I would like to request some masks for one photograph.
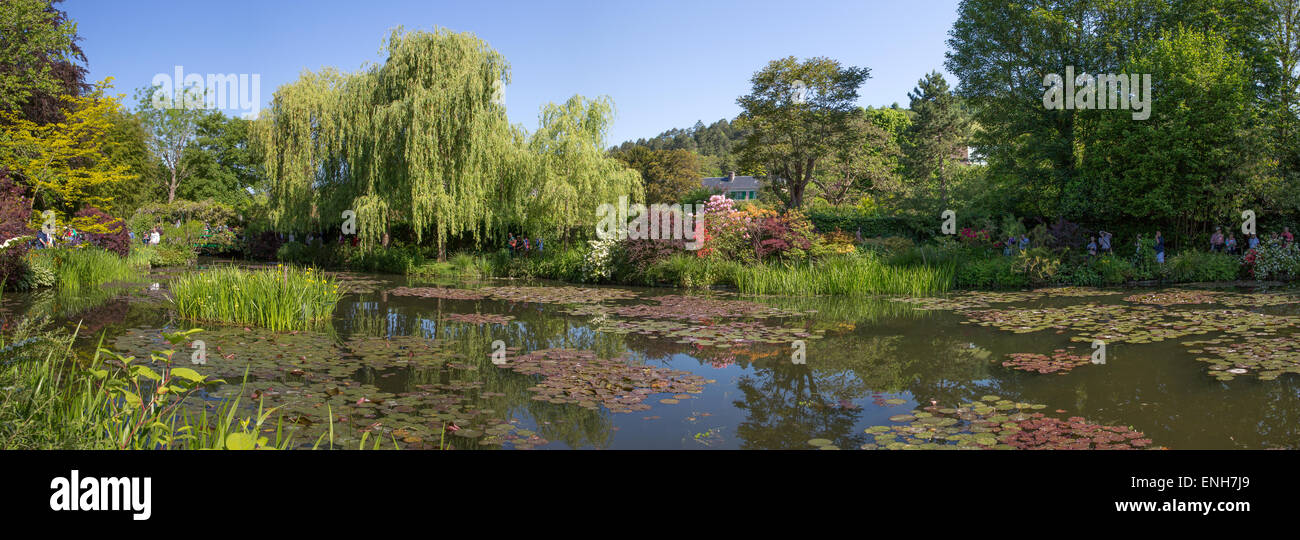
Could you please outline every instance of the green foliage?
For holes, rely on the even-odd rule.
[[[171,282],[172,302],[182,318],[199,321],[215,321],[258,326],[277,331],[302,330],[319,327],[328,323],[337,304],[344,294],[336,280],[313,270],[278,265],[275,269],[248,270],[234,267],[222,267],[182,275]]]
[[[1287,243],[1270,241],[1261,242],[1255,249],[1253,272],[1256,279],[1261,280],[1285,280],[1300,277],[1300,245],[1293,242]]]
[[[38,250],[29,253],[26,259],[29,270],[34,269],[37,274],[25,280],[21,286],[32,288],[47,285],[50,270],[54,275],[54,284],[63,290],[74,291],[115,281],[127,280],[138,276],[138,271],[126,259],[101,249],[82,245],[74,248],[63,247]]]
[[[886,264],[874,256],[843,255],[823,259],[814,263],[803,263],[791,265],[769,264],[743,266],[736,269],[734,278],[736,287],[742,294],[773,295],[832,295],[855,296],[888,295],[928,296],[948,291],[953,285],[955,270],[953,265],[894,266]]]
[[[27,291],[56,286],[57,281],[55,257],[41,256],[42,250],[28,252],[23,258],[23,265],[24,271],[15,288],[20,291]]]
[[[734,285],[737,272],[743,267],[740,263],[711,257],[700,257],[692,253],[680,253],[653,264],[645,271],[643,278],[648,285],[666,285],[685,288],[708,288],[718,285]]]
[[[151,245],[138,245],[132,246],[132,250],[128,257],[128,263],[137,267],[150,267],[154,268],[171,267],[193,266],[197,260],[197,256],[192,249],[182,246],[169,244]]]
[[[611,150],[610,155],[640,173],[644,188],[646,203],[660,203],[671,204],[679,202],[686,196],[701,187],[700,181],[701,173],[698,155],[686,150],[651,150],[643,146],[632,146],[627,150]]]
[[[934,233],[925,231],[921,222],[915,219],[906,217],[882,217],[865,215],[853,208],[820,208],[808,210],[807,217],[817,230],[824,233],[838,230],[855,235],[860,228],[863,237],[901,236],[915,240],[927,237]]]
[[[1202,282],[1231,281],[1236,279],[1241,269],[1241,257],[1224,253],[1211,253],[1192,250],[1183,252],[1168,259],[1164,269],[1167,279],[1174,282]]]
[[[955,281],[957,286],[962,288],[983,289],[1021,288],[1027,286],[1030,281],[1027,275],[1016,271],[1013,265],[1014,260],[1010,257],[997,256],[971,259],[956,266],[956,272]]]

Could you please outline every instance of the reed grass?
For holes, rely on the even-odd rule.
[[[310,268],[304,269],[288,266],[278,265],[273,269],[250,270],[233,267],[219,267],[178,277],[171,284],[172,301],[181,317],[189,320],[223,322],[262,327],[275,331],[305,330],[319,327],[329,321],[344,291],[337,281]]]
[[[810,264],[806,263],[788,265],[778,264],[761,264],[736,268],[733,275],[734,285],[742,294],[767,295],[823,295],[856,296],[889,295],[930,296],[944,293],[952,288],[956,269],[951,265],[892,266],[871,255],[843,255],[826,258]]]

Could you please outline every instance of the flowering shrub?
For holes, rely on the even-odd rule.
[[[612,254],[618,240],[612,237],[607,239],[589,241],[590,249],[584,258],[582,270],[584,281],[599,281],[611,278],[613,258]]]
[[[978,230],[967,227],[961,229],[959,233],[962,243],[968,246],[978,246],[982,247],[991,245],[991,235],[989,231],[985,229]]]
[[[772,210],[752,205],[736,208],[735,202],[719,195],[710,199],[700,217],[705,226],[704,242],[701,256],[718,255],[727,259],[755,262],[771,257],[796,257],[805,255],[821,239],[815,235],[811,222],[800,212],[789,212],[783,215]]]
[[[1282,280],[1300,276],[1300,248],[1294,243],[1282,243],[1269,241],[1261,244],[1254,249],[1247,252],[1246,261],[1248,268],[1256,279],[1261,280],[1275,279]]]

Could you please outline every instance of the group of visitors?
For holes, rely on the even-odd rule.
[[[543,251],[543,239],[540,237],[536,238],[534,242],[525,236],[516,237],[510,232],[508,241],[508,245],[513,255],[517,255],[522,254],[527,255],[531,253],[534,247],[539,254]]]
[[[1020,251],[1027,251],[1030,247],[1030,241],[1027,235],[1023,234],[1017,239],[1014,234],[1008,237],[1004,245],[1004,256],[1011,256]]]
[[[1112,244],[1113,234],[1106,231],[1099,231],[1098,236],[1092,236],[1087,247],[1089,255],[1094,256],[1101,254],[1107,254],[1112,253]]]
[[[86,240],[85,235],[72,227],[68,226],[63,228],[62,232],[57,232],[53,234],[49,234],[43,229],[38,231],[34,248],[39,249],[53,248],[57,244],[62,244],[68,246],[76,246]]]
[[[1244,235],[1246,245],[1244,249],[1240,247],[1234,235],[1230,233],[1225,240],[1220,227],[1216,227],[1210,238],[1210,251],[1232,254],[1236,254],[1256,248],[1260,245],[1261,241],[1257,235],[1252,233]],[[1271,244],[1288,245],[1294,242],[1294,234],[1285,226],[1281,233],[1273,232],[1269,239]]]

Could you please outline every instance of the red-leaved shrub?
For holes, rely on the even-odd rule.
[[[36,235],[28,227],[32,206],[32,200],[25,197],[25,189],[17,184],[10,178],[8,168],[0,167],[0,244],[15,238]],[[14,287],[22,276],[23,269],[22,258],[27,250],[27,241],[14,240],[5,248],[0,250],[0,279],[10,288]]]
[[[93,245],[114,253],[124,258],[129,254],[131,242],[125,222],[120,218],[114,217],[95,207],[85,207],[75,215],[79,231],[84,233],[87,241]]]

